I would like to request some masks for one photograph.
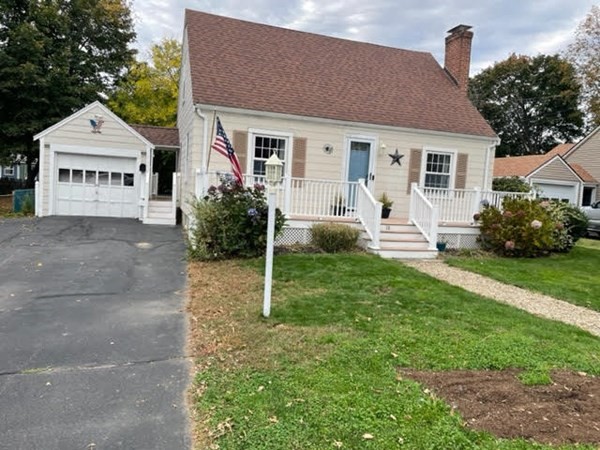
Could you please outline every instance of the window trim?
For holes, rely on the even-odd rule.
[[[249,128],[248,131],[247,147],[246,152],[247,156],[246,160],[246,164],[245,173],[255,176],[261,176],[254,174],[254,169],[255,151],[254,145],[256,135],[277,138],[282,138],[286,140],[285,157],[285,170],[284,177],[291,177],[291,171],[293,159],[293,143],[294,135],[290,132],[278,131],[265,129]]]
[[[14,167],[10,166],[11,167],[7,166],[8,167],[3,167],[3,176],[8,177],[14,177],[15,175],[15,171]]]
[[[456,173],[456,166],[458,154],[458,150],[438,147],[423,147],[419,186],[426,189],[454,189]],[[449,184],[448,188],[440,188],[426,187],[425,182],[427,163],[427,154],[448,154],[451,156],[449,172]]]

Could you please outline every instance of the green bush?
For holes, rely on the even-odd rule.
[[[509,192],[531,192],[531,186],[520,178],[516,176],[511,177],[506,177],[494,178],[492,182],[492,188],[494,191]]]
[[[208,191],[208,195],[193,204],[196,223],[188,247],[188,252],[191,258],[203,260],[224,259],[236,257],[255,257],[264,254],[266,248],[267,232],[268,208],[263,186],[258,184],[251,188],[244,187],[229,179],[225,179],[219,187],[211,186]],[[275,223],[275,236],[280,233],[284,225],[285,219],[281,211],[277,208]]]
[[[498,254],[509,256],[536,257],[554,252],[568,252],[579,238],[585,234],[587,227],[587,218],[583,212],[574,206],[564,203],[523,199],[516,199],[506,198],[503,202],[502,211],[494,207],[486,207],[478,217],[481,222],[480,239],[483,247]]]
[[[311,227],[312,235],[312,244],[328,253],[334,253],[355,250],[360,233],[357,228],[342,224],[330,223],[324,223],[322,224],[316,224]]]
[[[34,215],[35,211],[34,200],[32,195],[26,195],[23,199],[20,212],[24,215],[28,216],[30,215]]]

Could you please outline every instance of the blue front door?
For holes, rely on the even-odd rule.
[[[364,179],[366,183],[368,183],[370,170],[371,142],[365,141],[360,141],[350,140],[350,149],[348,175],[348,181],[352,182],[356,182],[360,179]],[[356,189],[350,188],[348,194],[348,206],[352,207],[356,207]]]

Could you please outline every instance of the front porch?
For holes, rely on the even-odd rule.
[[[407,196],[407,208],[398,208],[399,212],[407,209],[408,215],[394,214],[393,208],[391,218],[381,219],[382,205],[375,197],[363,180],[348,182],[286,177],[277,192],[277,205],[288,218],[284,232],[277,242],[281,244],[306,243],[310,242],[310,227],[317,222],[339,222],[358,227],[362,230],[362,245],[369,251],[387,258],[434,258],[437,254],[437,243],[444,240],[450,248],[476,248],[479,229],[473,218],[474,213],[478,212],[484,203],[500,207],[505,197],[530,196],[522,193],[483,191],[478,188],[470,189],[439,189],[421,188],[415,183],[411,185],[411,192]],[[210,186],[219,184],[221,174],[217,172],[204,173],[197,170],[195,184],[197,197],[203,197]],[[264,178],[247,174],[244,179],[245,185],[264,184]]]

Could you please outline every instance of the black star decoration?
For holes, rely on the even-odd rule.
[[[401,165],[401,159],[405,156],[400,154],[399,155],[398,149],[396,149],[394,154],[388,154],[392,159],[391,164],[389,165],[394,165],[394,163],[397,163],[400,167]]]

